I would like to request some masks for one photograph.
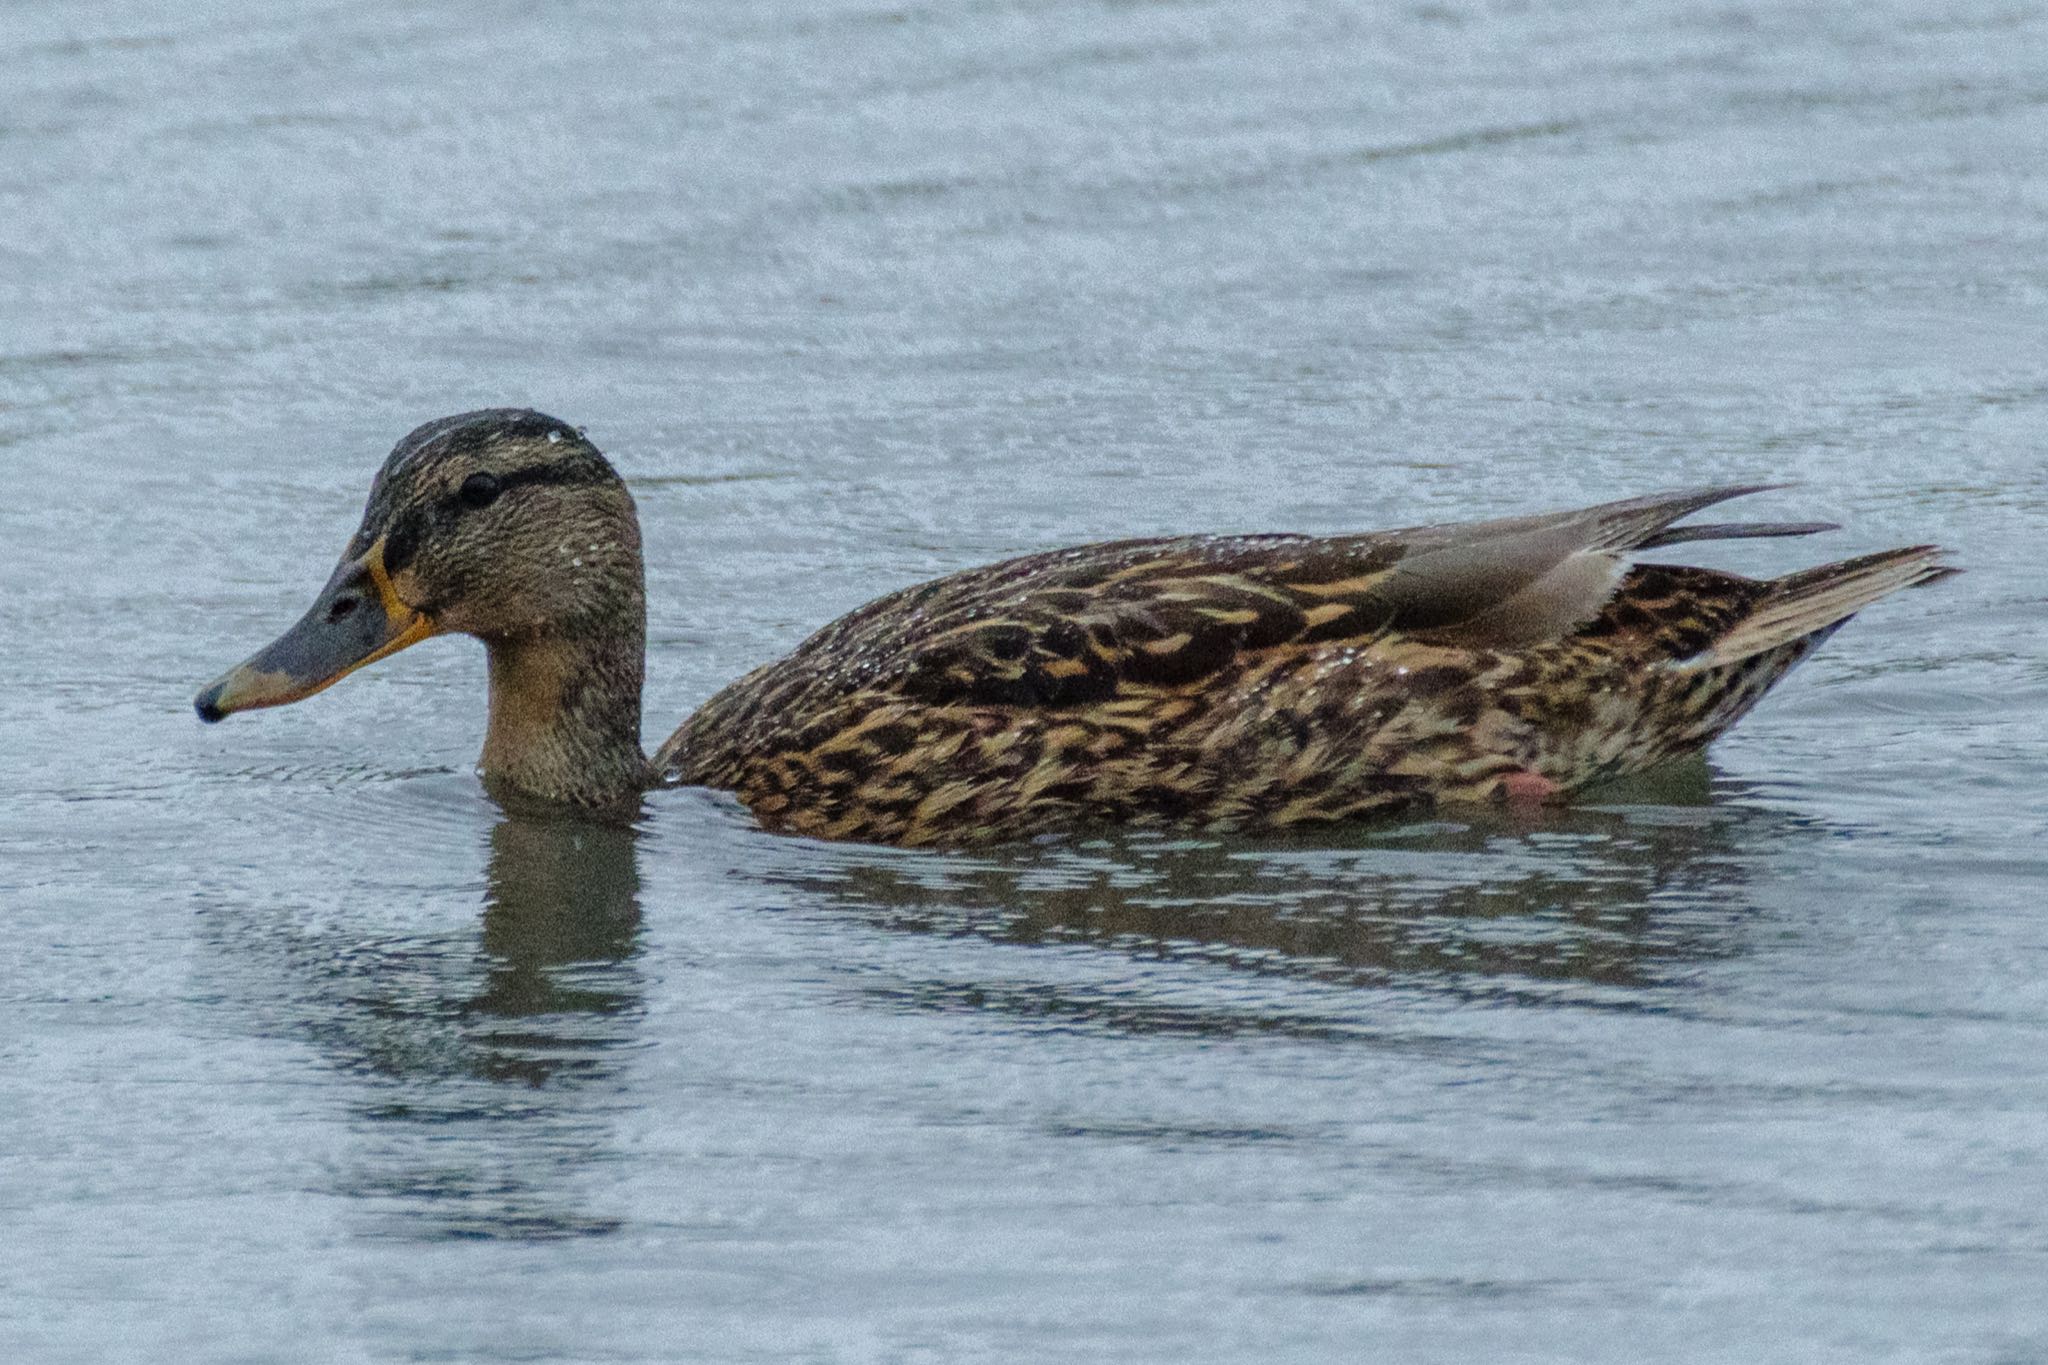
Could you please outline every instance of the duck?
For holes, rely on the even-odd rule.
[[[596,812],[638,812],[649,789],[687,784],[731,792],[772,832],[910,847],[966,847],[1123,826],[1215,835],[1273,835],[1464,803],[1542,804],[1703,749],[1853,614],[1883,597],[1957,572],[1934,544],[1884,550],[1763,580],[1640,556],[1690,542],[1807,535],[1837,528],[1824,522],[1685,522],[1708,507],[1781,485],[1716,486],[1651,494],[1563,512],[1340,535],[1226,534],[1116,540],[1025,555],[904,587],[846,614],[711,696],[649,757],[641,747],[646,605],[640,524],[627,484],[583,431],[537,411],[507,407],[428,421],[400,440],[373,479],[360,525],[304,618],[195,697],[202,720],[294,702],[437,634],[474,635],[487,649],[490,699],[479,773],[490,793]]]

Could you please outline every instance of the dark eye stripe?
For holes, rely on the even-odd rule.
[[[502,490],[528,484],[546,484],[569,485],[603,483],[612,475],[600,462],[574,456],[548,464],[532,466],[499,475],[498,480]]]
[[[483,471],[470,475],[449,501],[459,510],[473,510],[488,506],[505,492],[525,485],[571,485],[603,483],[610,477],[609,471],[596,462],[572,457],[554,463],[523,468],[499,474]]]
[[[385,538],[384,562],[387,572],[397,574],[414,560],[431,531],[447,531],[458,517],[471,510],[459,490],[437,504],[413,504],[397,511],[385,524],[382,534]],[[499,497],[507,490],[529,484],[572,485],[602,483],[610,476],[606,468],[594,462],[573,457],[550,464],[525,468],[494,476]],[[376,535],[366,527],[352,543],[351,553],[360,553]]]
[[[410,564],[416,555],[424,532],[423,517],[418,509],[408,509],[392,522],[385,534],[384,566],[388,574],[397,574]]]

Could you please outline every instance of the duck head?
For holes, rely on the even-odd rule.
[[[571,795],[582,783],[561,772],[542,782],[532,770],[551,739],[572,741],[552,765],[630,767],[621,760],[582,749],[616,750],[628,733],[633,763],[644,765],[637,736],[645,611],[639,529],[631,495],[604,456],[574,428],[545,414],[523,409],[490,409],[449,417],[420,426],[398,443],[373,481],[363,519],[326,584],[298,624],[199,692],[194,704],[200,719],[214,722],[236,712],[291,703],[319,692],[348,674],[436,634],[459,633],[480,637],[492,655],[492,722],[482,770],[544,795]],[[618,774],[607,773],[601,785],[616,787]]]

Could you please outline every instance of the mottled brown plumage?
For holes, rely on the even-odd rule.
[[[1816,643],[1871,600],[1949,573],[1932,546],[1889,551],[1764,582],[1693,567],[1635,564],[1639,552],[1700,539],[1810,534],[1814,523],[1675,524],[1751,486],[1668,493],[1552,515],[1324,538],[1270,535],[1123,541],[1027,556],[906,588],[851,613],[713,697],[647,761],[637,747],[639,655],[644,630],[637,529],[623,485],[590,474],[598,453],[551,418],[503,411],[445,419],[406,438],[381,476],[357,541],[308,622],[355,572],[386,593],[391,639],[460,628],[490,645],[494,696],[485,777],[515,789],[587,805],[611,804],[656,781],[731,789],[770,829],[913,846],[984,843],[1108,823],[1250,833],[1353,820],[1422,804],[1558,794],[1699,748],[1732,723]],[[296,698],[263,667],[291,635],[201,695],[202,715]],[[595,568],[578,560],[580,610],[559,620],[537,604],[558,598],[571,546],[608,547]],[[458,491],[481,473],[523,485],[493,513],[462,511]],[[402,530],[406,564],[386,574],[378,555]]]
[[[1265,536],[1125,542],[1025,557],[909,588],[860,609],[708,701],[656,755],[670,780],[732,789],[770,826],[826,837],[909,844],[970,844],[1106,822],[1250,832],[1343,821],[1432,802],[1494,800],[1515,789],[1571,789],[1697,749],[1727,727],[1857,605],[1942,573],[1931,547],[1894,551],[1767,583],[1696,568],[1627,565],[1630,552],[1693,537],[1664,529],[1687,513],[1753,488],[1663,495],[1553,516],[1332,538]],[[1716,527],[1720,535],[1803,534],[1819,526]],[[1742,625],[1782,605],[1784,618],[1745,640]]]

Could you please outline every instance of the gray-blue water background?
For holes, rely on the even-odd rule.
[[[2048,15],[2012,0],[1819,5],[802,0],[744,5],[10,2],[0,10],[0,1353],[9,1362],[214,1360],[2027,1361],[2048,1358],[2048,622],[2040,537],[2048,518]],[[330,569],[389,443],[427,417],[509,402],[583,423],[633,483],[651,556],[650,743],[719,685],[879,591],[1007,553],[1103,537],[1210,529],[1340,530],[1535,509],[1716,480],[1797,480],[1754,512],[1845,523],[1825,541],[1708,547],[1711,561],[1758,574],[1899,543],[1947,542],[1970,574],[1870,610],[1697,768],[1522,823],[1465,816],[1290,845],[1109,839],[951,857],[829,847],[766,836],[721,797],[664,792],[626,833],[503,815],[478,791],[482,651],[437,640],[298,707],[201,729],[191,692],[296,616]]]

